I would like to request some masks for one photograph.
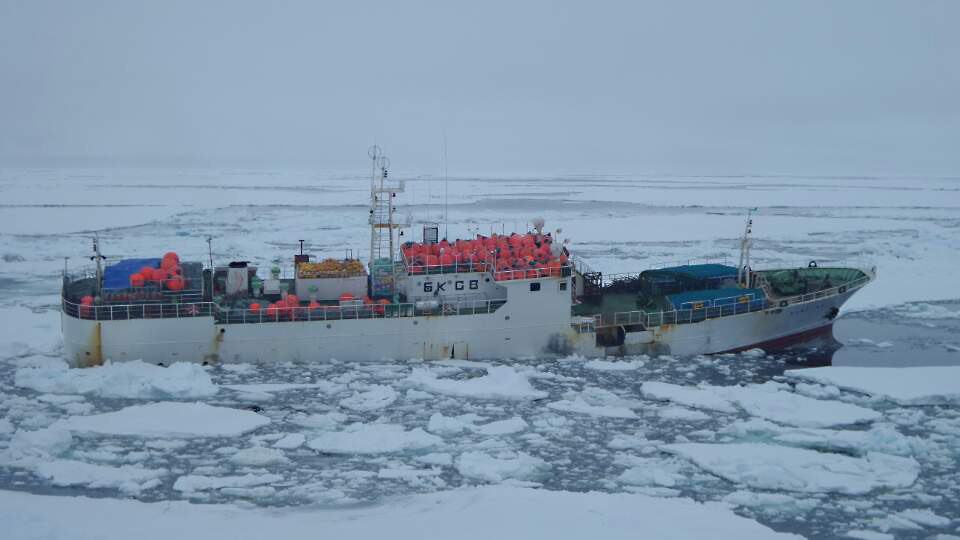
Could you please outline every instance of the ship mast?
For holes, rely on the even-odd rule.
[[[743,287],[749,287],[750,271],[749,273],[750,259],[750,250],[752,246],[752,213],[758,209],[752,208],[748,210],[743,236],[740,243],[740,256],[738,270],[738,283]]]
[[[391,295],[394,289],[395,267],[395,255],[394,230],[403,226],[393,222],[395,210],[393,200],[396,194],[404,191],[404,185],[401,181],[399,185],[391,186],[386,183],[390,161],[376,144],[368,148],[368,155],[372,164],[369,221],[371,228],[370,251],[368,264],[371,275],[376,282],[378,277],[389,277]],[[386,276],[382,269],[389,263],[389,269]]]

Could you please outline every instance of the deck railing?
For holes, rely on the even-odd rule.
[[[427,316],[448,316],[486,314],[494,312],[505,304],[507,300],[466,300],[438,303],[371,304],[345,305],[324,305],[317,307],[281,307],[275,310],[224,307],[212,302],[162,303],[115,304],[90,305],[78,304],[62,298],[62,309],[65,314],[76,318],[101,321],[139,319],[176,318],[212,316],[221,324],[236,324],[270,322],[316,321]]]
[[[641,325],[647,328],[664,325],[687,324],[715,318],[734,316],[760,311],[773,311],[800,304],[808,303],[859,289],[872,280],[868,275],[850,282],[810,293],[782,298],[767,298],[703,308],[654,312],[639,311],[619,312],[614,313],[613,320],[609,323],[603,320],[600,324],[627,325]]]
[[[558,277],[565,277],[570,276],[572,272],[571,265],[557,265],[540,268],[512,269],[497,270],[497,260],[493,258],[488,258],[482,261],[474,262],[453,262],[449,264],[437,264],[431,265],[414,263],[410,258],[405,258],[403,262],[404,266],[403,272],[413,276],[443,274],[452,274],[470,272],[489,272],[496,281]]]
[[[82,319],[102,321],[107,320],[119,320],[200,317],[213,315],[215,303],[210,302],[178,302],[174,303],[150,302],[127,304],[102,304],[96,305],[78,304],[62,298],[62,311],[69,316]]]

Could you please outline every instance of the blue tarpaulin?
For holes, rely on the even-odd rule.
[[[751,303],[764,300],[765,296],[762,290],[758,289],[730,288],[690,291],[668,295],[667,298],[676,310],[699,309],[741,303]]]
[[[148,258],[144,259],[125,259],[107,266],[104,271],[103,289],[125,289],[130,287],[130,276],[135,273],[139,272],[142,267],[148,266],[154,268],[159,268],[161,260],[158,258]]]
[[[654,272],[674,273],[697,279],[711,279],[736,278],[738,273],[737,268],[730,266],[719,264],[698,264],[694,265],[686,265],[659,269]]]

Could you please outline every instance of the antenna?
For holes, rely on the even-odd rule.
[[[443,141],[443,165],[444,187],[444,238],[449,238],[448,229],[449,218],[448,209],[448,172],[447,149],[447,140],[446,133],[444,130]]]
[[[213,269],[212,250],[212,236],[207,236],[206,241],[208,245],[209,265],[212,272]]]
[[[750,251],[752,244],[751,233],[752,235],[752,213],[758,210],[758,208],[750,208],[748,211],[743,235],[741,239],[739,264],[738,269],[738,283],[744,287],[749,287],[750,277]]]

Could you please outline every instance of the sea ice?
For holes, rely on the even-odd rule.
[[[911,486],[918,477],[920,466],[915,459],[873,452],[867,453],[865,457],[859,458],[804,449],[757,443],[705,444],[695,443],[661,445],[662,450],[682,456],[709,472],[730,481],[758,489],[804,492],[832,492],[850,494],[863,494],[879,488],[897,488]]]
[[[882,414],[873,410],[837,401],[815,399],[781,390],[778,385],[768,383],[763,385],[753,385],[741,387],[714,387],[729,396],[749,414],[781,423],[803,427],[829,427],[871,422],[882,418]]]
[[[276,474],[250,474],[235,476],[226,476],[218,477],[192,474],[178,477],[172,489],[183,492],[191,492],[212,490],[226,488],[243,488],[278,482],[283,480],[283,476]]]
[[[385,385],[373,385],[362,391],[357,391],[352,395],[340,401],[340,405],[345,408],[362,412],[368,412],[384,408],[395,402],[398,397],[397,392],[389,386]]]
[[[370,424],[357,423],[346,426],[342,431],[327,432],[309,441],[308,447],[323,452],[337,454],[365,454],[388,453],[406,450],[418,450],[434,446],[442,443],[442,438],[429,434],[419,427],[406,431],[402,425],[394,424]]]
[[[690,407],[717,411],[727,413],[735,413],[736,409],[729,400],[708,389],[689,387],[654,381],[648,381],[643,383],[640,390],[643,396],[651,399],[669,401]]]
[[[818,505],[818,500],[810,498],[797,498],[790,495],[779,493],[755,492],[739,490],[731,493],[724,497],[723,501],[732,505],[750,508],[752,510],[764,514],[775,515],[807,513]]]
[[[596,359],[585,362],[583,366],[589,369],[604,371],[629,371],[636,370],[644,366],[644,362],[641,360],[627,360],[611,361]]]
[[[516,433],[526,430],[530,425],[520,417],[511,417],[513,418],[490,422],[486,424],[479,425],[472,427],[473,431],[483,435],[494,436],[504,435]]]
[[[306,415],[304,414],[296,414],[292,415],[287,419],[292,423],[304,427],[323,430],[329,430],[336,429],[339,425],[347,420],[347,416],[339,412],[330,412],[326,413],[318,413]]]
[[[642,402],[630,399],[623,398],[610,391],[597,387],[587,386],[580,392],[569,392],[564,395],[565,399],[548,404],[547,407],[556,410],[605,417],[628,418],[637,418],[636,413],[631,409],[643,407]]]
[[[456,461],[456,467],[460,474],[466,477],[491,482],[501,482],[507,479],[520,480],[536,480],[549,470],[550,466],[543,460],[523,452],[503,452],[495,456],[482,452],[467,452],[460,455]]]
[[[637,418],[636,413],[627,407],[607,405],[594,405],[586,402],[582,396],[577,396],[572,399],[561,400],[547,404],[548,408],[560,411],[584,414],[595,416],[621,418]]]
[[[918,319],[953,319],[960,318],[960,311],[952,310],[945,306],[927,303],[909,303],[896,306],[890,308],[899,315],[903,317]]]
[[[861,456],[870,451],[903,456],[923,455],[931,451],[932,442],[916,437],[902,435],[893,425],[884,423],[874,425],[868,430],[839,430],[789,427],[781,426],[765,420],[754,418],[749,420],[735,422],[722,428],[719,433],[753,441],[762,439],[781,444],[821,450],[848,453]]]
[[[735,538],[739,540],[794,539],[797,535],[776,532],[752,520],[734,514],[726,505],[719,503],[699,503],[683,498],[665,499],[636,494],[556,491],[515,487],[503,484],[407,496],[380,504],[327,511],[307,511],[297,508],[255,509],[226,505],[193,504],[179,501],[154,503],[100,498],[43,496],[18,492],[0,491],[0,522],[4,523],[4,532],[12,538],[34,537],[39,524],[46,538],[127,539],[135,529],[140,540],[167,540],[177,531],[202,531],[206,540],[230,540],[238,538],[282,538],[286,540],[315,539],[318,531],[331,538],[390,538],[394,540],[423,539],[426,530],[431,537],[476,540],[524,538],[604,538],[609,540],[636,539],[639,525],[645,537],[670,539],[703,538]],[[298,491],[325,503],[343,501],[343,492],[322,486]],[[101,520],[94,516],[112,516]]]
[[[298,448],[304,444],[306,440],[305,434],[300,433],[291,433],[278,440],[272,445],[274,448],[285,449],[293,449]]]
[[[785,375],[793,379],[811,381],[888,398],[905,405],[918,405],[956,403],[960,402],[960,366],[896,367],[838,367],[831,366],[788,371]]]
[[[928,509],[909,509],[897,513],[897,516],[908,520],[914,523],[927,527],[931,527],[942,528],[951,525],[951,520],[945,517],[936,514]]]
[[[284,453],[278,449],[255,446],[237,451],[230,459],[233,463],[246,466],[250,466],[261,467],[267,465],[280,464],[289,462]]]
[[[51,427],[75,432],[148,437],[225,437],[236,436],[256,429],[270,423],[270,419],[251,411],[207,405],[203,403],[158,402],[142,405],[134,405],[114,412],[85,416],[76,416],[56,421]]]
[[[70,369],[64,364],[56,368],[25,368],[17,370],[15,376],[15,385],[40,392],[58,394],[84,394],[112,398],[158,399],[176,398],[181,399],[211,397],[219,390],[212,382],[210,376],[199,364],[179,362],[165,368],[136,360],[131,362],[109,363],[98,367],[83,369]]]
[[[688,409],[683,407],[675,406],[671,406],[669,407],[664,407],[658,411],[658,415],[664,420],[681,421],[702,421],[709,420],[711,417],[701,411]]]
[[[473,430],[475,422],[483,418],[473,413],[459,415],[454,417],[446,416],[441,413],[434,413],[430,418],[426,429],[432,433],[441,434],[454,434],[466,431]]]
[[[533,400],[547,397],[547,393],[533,388],[527,377],[510,367],[504,366],[492,366],[486,369],[487,375],[462,380],[458,379],[440,378],[431,370],[420,368],[414,368],[405,382],[432,392],[455,396],[482,399]]]
[[[157,480],[168,473],[164,470],[147,469],[131,465],[116,466],[91,464],[73,460],[56,459],[56,460],[38,462],[31,469],[36,475],[46,479],[56,486],[84,486],[90,488],[115,488],[127,493],[138,493],[146,489],[154,487],[159,484]]]

